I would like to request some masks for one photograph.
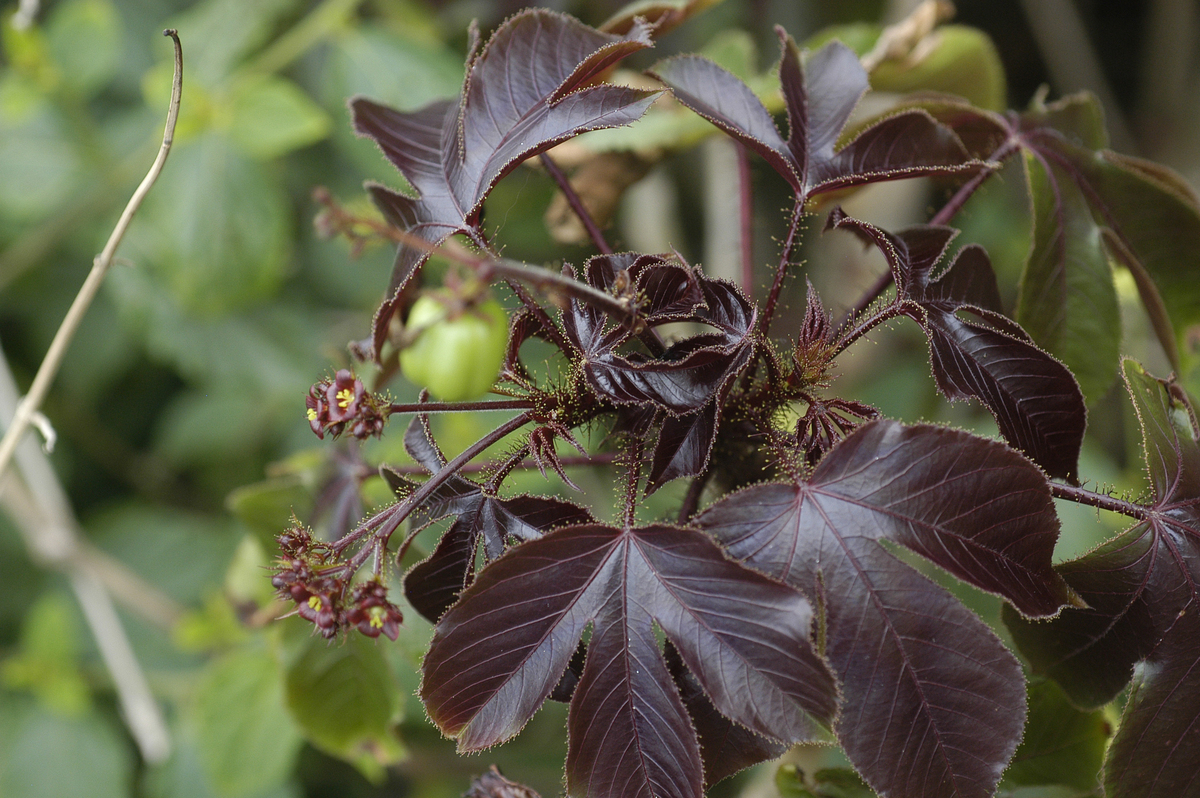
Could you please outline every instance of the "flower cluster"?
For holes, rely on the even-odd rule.
[[[375,639],[381,632],[393,640],[397,639],[403,617],[398,607],[388,601],[386,587],[376,579],[350,585],[350,570],[327,545],[313,539],[310,533],[297,523],[278,537],[282,552],[271,580],[280,597],[295,602],[299,616],[313,623],[322,636],[330,640],[342,629],[354,628]]]
[[[355,377],[351,371],[343,369],[338,371],[332,380],[327,378],[313,385],[305,401],[309,423],[314,433],[322,439],[328,434],[335,439],[348,429],[351,435],[361,440],[373,435],[379,437],[391,411],[390,403],[366,391],[361,380]]]

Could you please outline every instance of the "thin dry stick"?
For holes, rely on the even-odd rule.
[[[162,763],[170,754],[170,737],[163,717],[113,605],[110,593],[113,583],[121,583],[118,594],[137,595],[140,615],[173,622],[181,611],[175,603],[126,569],[114,571],[97,566],[103,561],[81,543],[69,502],[46,456],[32,440],[26,438],[18,448],[15,457],[23,481],[13,476],[0,482],[0,499],[13,517],[34,559],[67,575],[114,684],[130,732],[147,763]],[[0,350],[0,419],[6,416],[17,405],[17,388]]]
[[[157,158],[129,201],[101,253],[95,260],[92,269],[67,313],[46,354],[27,394],[18,405],[13,419],[0,443],[0,477],[4,474],[20,440],[34,420],[66,353],[67,349],[114,259],[115,253],[140,205],[161,173],[172,144],[179,109],[182,87],[182,49],[176,30],[169,29],[162,32],[173,40],[175,54],[175,67],[172,91],[163,140]]]

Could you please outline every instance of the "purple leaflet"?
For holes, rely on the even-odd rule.
[[[679,101],[764,157],[791,185],[799,201],[821,193],[872,182],[934,174],[942,174],[977,168],[981,162],[971,159],[956,135],[923,111],[908,111],[878,122],[835,151],[838,138],[856,104],[869,87],[866,73],[852,50],[835,40],[816,52],[802,65],[797,44],[779,27],[782,52],[780,80],[789,120],[789,136],[783,138],[769,113],[748,86],[737,77],[701,56],[683,55],[659,62],[650,73],[669,86]]]
[[[918,226],[893,235],[834,210],[829,219],[830,226],[848,229],[877,245],[888,260],[897,284],[897,311],[919,322],[929,339],[933,372],[939,389],[951,400],[977,398],[993,415],[1003,436],[1053,476],[1073,480],[1086,423],[1086,407],[1078,385],[1065,366],[1032,343],[1019,327],[997,312],[999,295],[985,251],[974,245],[960,251],[937,279],[931,279],[932,271],[945,252],[955,231],[946,227]],[[962,319],[957,312],[966,311],[984,323]]]
[[[1200,614],[1194,601],[1178,617],[1136,674],[1119,730],[1110,747],[1104,774],[1105,794],[1113,798],[1156,798],[1160,796],[1194,796],[1200,787],[1200,715]]]
[[[545,10],[528,10],[508,18],[477,55],[468,59],[464,90],[459,102],[439,101],[414,112],[402,112],[357,96],[349,102],[356,132],[374,140],[417,192],[415,199],[376,185],[370,188],[373,199],[393,225],[434,245],[456,232],[472,233],[477,227],[484,200],[497,181],[524,160],[584,131],[629,124],[643,114],[657,93],[604,84],[590,85],[603,71],[631,53],[651,46],[649,26],[636,23],[621,37],[595,30],[568,16]],[[387,295],[374,320],[374,344],[377,356],[396,306],[396,298],[428,255],[418,248],[400,246]]]
[[[1177,385],[1152,378],[1133,360],[1124,363],[1124,377],[1142,426],[1146,461],[1153,497],[1144,520],[1084,556],[1057,568],[1090,608],[1065,612],[1049,624],[1031,624],[1006,615],[1013,637],[1036,671],[1045,673],[1060,683],[1073,701],[1084,706],[1097,706],[1111,700],[1131,679],[1136,662],[1149,660],[1141,673],[1146,695],[1157,695],[1157,673],[1180,673],[1179,664],[1165,653],[1176,650],[1189,657],[1187,646],[1162,641],[1184,613],[1193,614],[1200,592],[1200,433],[1192,406]],[[1113,745],[1117,751],[1135,744],[1122,729]],[[1179,695],[1175,700],[1197,704],[1197,693]],[[1162,739],[1180,740],[1184,730],[1177,727]],[[1144,769],[1134,768],[1131,773],[1145,773]],[[1131,704],[1129,712],[1141,711]]]
[[[1119,728],[1108,751],[1104,777],[1105,793],[1113,798],[1148,798],[1161,795],[1195,795],[1198,785],[1196,764],[1200,755],[1200,625],[1197,621],[1200,589],[1200,431],[1194,408],[1178,385],[1153,378],[1132,360],[1124,361],[1123,375],[1141,424],[1147,470],[1153,497],[1144,520],[1081,558],[1060,566],[1058,570],[1089,604],[1089,609],[1067,611],[1050,623],[1034,625],[1012,617],[1005,618],[1018,645],[1036,670],[1049,674],[1079,705],[1094,706],[1110,701],[1132,677],[1133,684]]]
[[[840,679],[843,699],[836,731],[847,755],[876,791],[897,798],[990,797],[1020,738],[1023,725],[1024,680],[1019,665],[985,624],[947,593],[895,558],[880,542],[886,540],[906,546],[971,584],[1002,595],[1029,615],[1050,616],[1073,596],[1049,565],[1058,527],[1044,475],[1024,458],[1002,444],[947,429],[877,421],[862,427],[829,452],[804,483],[756,485],[723,498],[695,520],[742,561],[805,592],[824,610],[825,654]]]
[[[651,256],[616,255],[595,257],[588,263],[588,280],[593,286],[608,291],[625,291],[640,300],[639,317],[649,326],[677,320],[700,321],[719,332],[698,334],[677,342],[656,358],[636,351],[624,355],[616,350],[633,336],[628,327],[612,325],[607,317],[596,309],[573,301],[562,317],[566,336],[578,353],[579,366],[591,386],[601,397],[619,405],[648,404],[658,407],[662,427],[653,452],[647,492],[652,492],[672,479],[699,474],[707,465],[720,421],[720,405],[736,377],[749,363],[755,348],[755,309],[734,286]]]
[[[425,663],[421,694],[431,718],[445,733],[457,738],[461,751],[479,750],[513,737],[555,688],[588,624],[594,627],[585,664],[570,705],[567,792],[597,798],[658,795],[700,798],[703,778],[700,750],[695,731],[653,634],[656,622],[714,706],[726,717],[760,734],[786,742],[812,739],[817,724],[827,724],[833,717],[837,695],[831,675],[809,644],[811,607],[798,592],[732,561],[702,532],[665,526],[622,529],[594,524],[562,528],[514,548],[484,569],[439,623]]]
[[[1109,151],[1099,104],[1090,94],[1078,94],[1047,105],[1038,104],[1023,114],[998,115],[949,98],[916,101],[909,106],[924,109],[955,130],[976,156],[1003,158],[1018,149],[1023,152],[1033,215],[1033,243],[1022,278],[1022,292],[1014,315],[1038,342],[1078,374],[1089,398],[1101,392],[1115,378],[1119,343],[1111,326],[1100,321],[1117,308],[1109,258],[1130,269],[1158,339],[1173,364],[1179,364],[1176,337],[1200,320],[1200,282],[1194,278],[1200,265],[1200,203],[1181,177],[1163,166]]]
[[[686,312],[648,313],[656,322],[671,320],[699,321],[716,328],[720,332],[699,334],[680,340],[657,357],[649,357],[639,352],[620,354],[615,350],[633,335],[625,327],[607,328],[608,319],[595,309],[574,301],[562,317],[568,341],[577,349],[582,370],[588,381],[601,397],[617,404],[651,403],[675,415],[696,412],[710,402],[727,382],[747,365],[753,350],[755,311],[731,284],[695,275],[699,296],[703,303]],[[646,271],[638,278],[653,283],[654,271]],[[683,304],[671,300],[670,305],[681,309]]]
[[[593,520],[589,512],[582,507],[554,498],[524,495],[503,499],[487,493],[475,482],[457,475],[449,478],[413,515],[415,521],[425,524],[453,515],[455,520],[427,559],[410,569],[405,578],[404,587],[406,597],[412,606],[433,623],[451,606],[474,575],[476,551],[482,541],[486,562],[498,558],[512,540],[523,541],[538,537],[552,527],[583,523]],[[430,435],[427,416],[416,416],[405,433],[405,446],[410,455],[430,473],[435,473],[447,462]],[[384,470],[394,488],[406,488],[394,473]]]
[[[704,770],[704,782],[709,786],[752,765],[780,757],[789,748],[786,744],[754,733],[720,714],[706,695],[696,679],[684,666],[675,647],[668,643],[665,651],[668,667],[678,689],[699,740]]]

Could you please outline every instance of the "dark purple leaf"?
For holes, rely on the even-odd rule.
[[[666,416],[654,445],[651,468],[648,475],[646,493],[650,494],[666,483],[677,478],[697,475],[703,472],[708,463],[719,422],[720,410],[718,401],[712,401],[699,411],[683,416]]]
[[[693,274],[687,281],[677,270],[656,276],[657,269],[643,271],[647,285],[663,287],[668,311],[660,314],[656,320],[694,320],[715,327],[719,332],[698,334],[678,341],[658,357],[649,357],[638,351],[620,355],[616,349],[633,335],[630,330],[607,331],[608,318],[592,308],[574,300],[563,315],[564,332],[579,354],[580,367],[592,388],[602,397],[617,404],[651,403],[674,415],[688,415],[703,409],[747,366],[754,349],[755,311],[748,301],[730,284]],[[697,282],[696,289],[703,304],[693,307],[689,313],[680,312],[682,306],[693,302],[692,276]],[[603,273],[598,267],[592,273]]]
[[[723,543],[735,557],[813,597],[824,614],[825,654],[841,680],[842,706],[836,730],[845,752],[874,789],[890,796],[919,798],[990,796],[1020,738],[1023,724],[1024,682],[1019,665],[985,624],[943,590],[895,558],[881,543],[885,540],[906,546],[964,580],[1009,599],[1028,615],[1049,616],[1073,596],[1049,565],[1058,527],[1045,478],[1037,468],[1002,444],[947,429],[876,421],[862,427],[830,452],[803,483],[756,485],[722,499],[699,516],[696,523]]]
[[[1176,619],[1159,644],[1137,672],[1116,737],[1110,748],[1104,774],[1105,794],[1111,798],[1157,798],[1161,796],[1195,796],[1200,790],[1200,693],[1200,615],[1195,600]]]
[[[422,525],[453,515],[455,520],[429,557],[409,570],[404,581],[405,595],[414,608],[429,620],[436,622],[474,577],[476,550],[482,542],[486,562],[499,557],[511,540],[523,541],[538,537],[552,527],[584,523],[592,520],[589,512],[577,505],[554,498],[524,495],[504,499],[484,492],[483,486],[455,474],[437,489],[423,505],[414,511],[413,518]],[[405,446],[412,458],[433,474],[447,462],[432,439],[425,416],[416,416],[405,433]]]
[[[789,746],[777,740],[759,735],[732,721],[717,711],[695,678],[684,666],[675,647],[668,643],[665,650],[668,667],[699,739],[705,784],[709,786],[752,765],[779,758]]]
[[[725,716],[753,731],[789,742],[812,739],[816,726],[832,719],[837,698],[832,678],[809,644],[811,608],[799,593],[727,559],[708,537],[696,531],[663,526],[623,530],[596,524],[561,528],[513,549],[487,567],[439,622],[424,668],[422,695],[431,718],[446,733],[458,739],[460,750],[479,750],[513,737],[555,688],[588,624],[594,627],[583,672],[573,695],[569,723],[568,792],[576,796],[700,796],[702,783],[700,748],[687,712],[656,643],[653,625],[658,625],[716,708]]]
[[[687,55],[664,60],[655,66],[651,73],[668,85],[681,102],[763,156],[791,185],[800,201],[820,193],[871,182],[975,169],[980,163],[970,158],[956,135],[923,111],[909,111],[889,118],[861,132],[839,150],[834,149],[849,116],[869,86],[867,76],[854,52],[839,42],[831,42],[812,55],[803,66],[796,43],[781,29],[777,29],[781,40],[780,83],[789,119],[789,135],[784,139],[771,116],[749,87],[735,76],[702,57]]]
[[[1136,663],[1152,656],[1166,632],[1176,623],[1179,613],[1194,608],[1200,579],[1200,446],[1194,412],[1178,386],[1152,378],[1135,362],[1126,360],[1123,375],[1142,425],[1147,468],[1153,495],[1146,519],[1084,556],[1057,568],[1090,608],[1068,611],[1049,623],[1033,624],[1005,616],[1015,640],[1036,671],[1052,676],[1080,706],[1098,706],[1111,700],[1130,680]],[[1197,702],[1196,694],[1186,700]]]
[[[414,112],[401,112],[359,97],[350,102],[356,132],[374,140],[417,192],[415,199],[373,185],[371,195],[392,224],[434,245],[456,232],[470,232],[478,226],[482,203],[497,181],[523,160],[583,131],[625,125],[641,117],[656,93],[605,84],[589,85],[604,71],[632,52],[651,46],[648,26],[639,23],[620,36],[602,33],[564,15],[544,10],[529,10],[513,16],[501,26],[477,55],[468,60],[465,87],[459,102],[439,101]],[[401,245],[388,294],[373,324],[376,351],[382,343],[399,294],[428,253]]]
[[[1121,261],[1133,273],[1153,327],[1173,365],[1179,363],[1175,338],[1200,320],[1200,282],[1194,278],[1200,263],[1200,204],[1185,181],[1166,167],[1109,151],[1098,101],[1090,95],[1078,94],[1048,105],[1037,103],[1025,114],[1003,116],[944,99],[913,102],[956,131],[979,158],[1006,144],[1024,151],[1034,219],[1033,245],[1022,279],[1023,291],[1016,315],[1040,343],[1080,375],[1091,397],[1115,374],[1117,355],[1112,330],[1096,327],[1116,303],[1108,257]]]
[[[879,245],[896,277],[899,310],[921,324],[929,339],[933,372],[939,389],[951,400],[979,399],[994,416],[1001,434],[1053,476],[1073,480],[1086,425],[1086,406],[1076,381],[1064,365],[1036,347],[1017,325],[980,303],[996,305],[999,295],[985,253],[977,247],[964,248],[937,279],[930,278],[955,232],[949,228],[920,226],[893,235],[835,211],[830,217],[831,226],[849,229]],[[959,311],[971,313],[986,324],[961,318]]]

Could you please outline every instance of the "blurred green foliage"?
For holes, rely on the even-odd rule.
[[[3,7],[0,65],[0,342],[21,383],[26,386],[87,269],[159,145],[171,74],[169,42],[157,32],[177,27],[185,50],[184,98],[176,140],[164,173],[133,225],[114,269],[74,343],[45,410],[62,436],[53,460],[92,542],[184,610],[171,629],[123,614],[142,665],[169,718],[174,751],[163,766],[142,763],[118,715],[112,684],[65,581],[31,562],[13,525],[0,514],[0,794],[8,798],[142,796],[149,798],[292,798],[307,794],[457,796],[492,760],[549,796],[560,792],[564,712],[557,704],[541,712],[523,737],[485,759],[459,760],[427,722],[415,697],[419,662],[432,629],[410,612],[398,643],[361,639],[329,647],[296,618],[275,624],[265,569],[292,511],[305,518],[330,447],[314,440],[303,415],[303,394],[316,379],[350,363],[345,344],[363,336],[392,266],[389,247],[371,247],[355,258],[343,242],[319,241],[312,229],[311,189],[323,184],[359,211],[364,179],[399,186],[401,178],[348,124],[345,99],[359,93],[407,110],[459,91],[465,22],[480,5],[453,1],[436,10],[417,0],[60,0],[22,32],[9,24],[13,4]],[[858,359],[845,376],[855,393],[897,417],[951,422],[987,433],[992,421],[976,410],[935,398],[923,342],[903,331]],[[744,4],[729,2],[673,33],[662,48],[703,50],[772,95],[770,31]],[[994,181],[966,208],[960,242],[983,241],[992,253],[1010,299],[1029,244],[1018,174]],[[496,190],[488,215],[518,257],[578,259],[584,251],[549,243],[540,219],[551,190],[544,176],[520,169]],[[1102,398],[1092,411],[1100,430],[1085,450],[1083,473],[1124,490],[1142,488],[1128,409]],[[595,149],[699,140],[711,130],[702,120],[655,112],[638,133],[611,131],[591,137]],[[864,788],[830,755],[807,766],[815,777],[780,776],[784,795],[858,795]],[[942,54],[969,53],[981,105],[1001,104],[1005,86],[991,51],[979,56],[975,31],[955,29]],[[1074,506],[1065,513],[1061,557],[1078,554],[1106,536],[1115,523]],[[1058,734],[1092,758],[1103,739],[1102,719],[1071,715],[1070,725],[1037,730],[1044,742]],[[1153,337],[1136,312],[1136,289],[1127,285],[1118,298],[1130,319],[1122,350],[1154,362]],[[478,438],[488,419],[437,418],[437,438],[450,452]],[[811,23],[845,23],[879,14],[881,3],[858,3],[860,17],[825,10],[800,17]],[[600,476],[578,476],[604,519],[611,494]],[[405,462],[395,434],[367,447],[369,459]],[[767,244],[779,201],[767,184],[757,206]],[[702,261],[698,232],[689,228],[677,246],[692,262]],[[572,10],[597,23],[619,4],[597,3]],[[1014,771],[1014,796],[1038,769],[1032,760]],[[655,497],[666,513],[678,495],[674,486]],[[905,90],[916,77],[890,75],[888,89]],[[1049,716],[1058,698],[1047,693],[1034,708]],[[534,490],[541,477],[517,474],[516,487]],[[878,27],[855,28],[867,48]],[[1083,777],[1070,771],[1060,781],[1078,788]],[[687,170],[668,158],[663,172]],[[753,35],[730,29],[754,23]]]

